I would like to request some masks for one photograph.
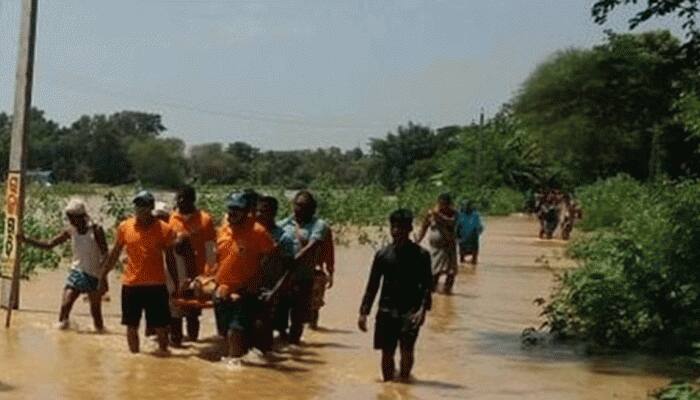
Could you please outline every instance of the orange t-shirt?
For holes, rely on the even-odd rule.
[[[153,285],[165,284],[166,280],[165,276],[163,251],[175,241],[175,232],[165,223],[156,219],[150,226],[146,227],[137,226],[135,217],[130,217],[118,226],[116,243],[126,248],[127,261],[122,276],[122,284],[128,286]]]
[[[203,274],[206,269],[206,251],[205,244],[209,241],[216,242],[216,233],[211,216],[207,213],[198,209],[194,214],[187,216],[176,211],[170,216],[169,223],[170,227],[177,233],[183,233],[189,236],[190,243],[194,252],[196,271],[197,275]]]
[[[262,225],[255,223],[254,225],[246,224],[239,226],[224,225],[217,231],[217,257],[218,267],[216,279],[219,284],[227,285],[233,293],[248,285],[257,274],[261,264],[263,256],[270,253],[274,248],[274,241]]]

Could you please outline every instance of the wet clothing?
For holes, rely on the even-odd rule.
[[[163,252],[175,242],[175,233],[167,224],[159,220],[154,220],[150,225],[145,227],[137,225],[135,217],[131,217],[119,224],[116,241],[118,245],[124,246],[126,250],[127,260],[122,277],[122,284],[128,286],[151,285],[165,285],[166,279]]]
[[[369,314],[381,282],[381,292],[379,300],[379,312],[392,312],[400,315],[410,312],[414,312],[422,307],[426,310],[430,310],[432,303],[431,293],[432,285],[432,277],[430,265],[430,255],[423,249],[411,241],[399,247],[392,243],[378,251],[375,255],[365,293],[360,308],[360,314],[365,315]]]
[[[430,256],[427,251],[411,241],[399,247],[392,243],[378,251],[375,255],[366,289],[360,308],[360,315],[369,315],[381,281],[381,291],[375,325],[374,342],[374,348],[393,352],[396,348],[397,343],[401,342],[404,348],[412,348],[417,338],[420,325],[411,323],[410,317],[422,308],[425,312],[430,309],[432,304],[431,296],[433,283]]]
[[[541,225],[542,229],[542,233],[548,238],[552,237],[559,223],[559,215],[560,211],[557,205],[553,204],[546,203],[542,205],[542,206],[538,215]]]
[[[259,287],[259,283],[252,282],[258,275],[264,256],[272,252],[275,244],[265,228],[257,223],[253,225],[244,224],[240,226],[226,225],[221,227],[217,233],[217,258],[218,268],[216,278],[217,283],[221,285],[227,285],[232,292],[237,293],[245,289],[256,289],[253,287]]]
[[[206,250],[207,242],[215,243],[216,239],[216,233],[211,216],[207,213],[201,210],[197,210],[191,214],[182,214],[177,211],[171,214],[169,221],[170,227],[177,233],[187,234],[194,254],[195,268],[196,266],[195,276],[203,274],[206,270],[207,265],[206,254]]]
[[[293,254],[296,255],[311,241],[321,241],[327,235],[328,229],[326,222],[321,219],[314,216],[309,222],[303,225],[298,225],[293,215],[277,223],[284,232],[283,236],[292,241]],[[297,267],[292,275],[292,280],[296,281],[301,280],[313,280],[313,267],[318,264],[318,251],[317,254],[310,254],[306,259],[304,264]]]
[[[465,211],[460,211],[457,216],[457,237],[460,250],[465,253],[471,253],[479,250],[479,237],[483,231],[483,227],[479,213],[475,210],[467,214]]]
[[[214,310],[218,334],[225,337],[228,332],[233,331],[243,332],[249,329],[252,320],[251,315],[254,311],[251,307],[252,305],[250,299],[246,297],[240,297],[237,301],[225,300],[214,298]]]
[[[289,327],[289,340],[294,343],[299,341],[303,333],[303,324],[311,321],[314,315],[312,308],[314,277],[314,272],[317,265],[321,264],[321,251],[323,242],[319,244],[302,262],[296,261],[287,286],[282,294],[275,319],[275,328],[281,332],[286,332]],[[311,241],[319,242],[325,240],[329,231],[326,221],[314,216],[308,223],[301,225],[296,222],[293,215],[277,223],[284,231],[284,237],[290,238],[294,244],[293,248],[295,256]]]
[[[169,296],[165,284],[161,285],[146,285],[134,286],[122,285],[122,324],[131,327],[138,327],[142,314],[145,310],[146,326],[154,328],[159,328],[169,326],[171,318],[169,308]]]
[[[83,271],[76,269],[71,269],[66,279],[66,287],[74,290],[80,293],[88,293],[96,291],[98,289],[99,279]]]
[[[411,322],[412,313],[401,315],[389,312],[377,312],[373,344],[374,349],[386,351],[393,354],[399,342],[402,348],[407,349],[412,349],[415,345],[419,332],[420,326]]]
[[[447,221],[437,216],[433,210],[427,217],[429,226],[428,237],[428,242],[430,247],[432,266],[432,272],[433,276],[437,277],[444,274],[453,277],[457,274],[458,264],[456,238],[456,221]]]
[[[71,225],[67,228],[71,239],[72,255],[71,270],[80,271],[94,278],[98,278],[102,275],[100,268],[103,255],[97,243],[95,235],[96,225],[90,225],[84,234],[80,234],[75,226]]]

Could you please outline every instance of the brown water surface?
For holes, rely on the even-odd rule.
[[[524,328],[541,324],[534,298],[547,295],[553,285],[553,267],[565,264],[561,242],[545,242],[535,239],[536,223],[529,217],[488,218],[482,248],[482,264],[476,269],[467,266],[461,270],[453,297],[437,296],[417,346],[416,380],[413,384],[379,383],[379,354],[371,349],[371,334],[357,331],[355,324],[373,250],[365,245],[338,248],[337,284],[328,294],[327,305],[322,311],[321,331],[307,333],[303,347],[281,349],[272,361],[246,366],[240,371],[231,371],[217,361],[221,355],[220,340],[214,336],[213,318],[209,310],[203,318],[203,340],[185,349],[175,349],[170,359],[158,358],[148,353],[155,347],[151,342],[142,343],[143,354],[128,354],[123,329],[119,324],[119,284],[115,279],[111,284],[112,302],[105,303],[106,323],[110,333],[102,335],[92,334],[87,304],[79,300],[72,315],[79,328],[66,332],[53,328],[66,271],[45,272],[22,287],[22,311],[15,313],[11,330],[0,329],[0,399],[164,399],[168,398],[383,399],[432,399],[436,398],[475,399],[644,399],[647,391],[667,382],[670,372],[663,360],[640,356],[588,356],[576,347],[550,344],[528,348],[521,346],[520,334]]]

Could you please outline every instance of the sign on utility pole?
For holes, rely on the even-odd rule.
[[[24,206],[24,179],[26,163],[26,140],[28,135],[30,115],[36,32],[36,22],[38,6],[38,0],[22,0],[22,5],[16,78],[15,97],[12,124],[10,151],[5,203],[6,216],[2,259],[2,277],[0,281],[0,296],[1,304],[7,311],[5,324],[6,328],[10,325],[12,310],[19,306],[19,283],[20,273],[21,243],[17,240],[17,236],[22,230],[22,226]]]

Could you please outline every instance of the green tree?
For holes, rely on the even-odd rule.
[[[677,176],[680,164],[686,164],[692,155],[676,145],[688,138],[688,133],[674,120],[675,104],[681,93],[687,74],[676,61],[680,43],[668,31],[644,33],[640,35],[622,34],[610,34],[607,42],[590,50],[572,49],[557,53],[550,59],[538,67],[525,82],[514,102],[515,116],[521,121],[543,151],[543,162],[563,171],[565,179],[572,183],[582,183],[623,172],[640,179],[652,178],[658,171]]]
[[[185,145],[180,139],[170,138],[147,138],[149,139],[135,140],[130,144],[128,151],[128,158],[134,172],[134,176],[144,184],[152,185],[171,188],[175,188],[184,182],[186,174],[186,160],[184,154]]]
[[[222,143],[208,143],[194,146],[190,149],[189,160],[191,170],[197,180],[202,183],[228,183],[230,167],[233,159],[232,155],[224,153]]]
[[[505,106],[503,110],[482,126],[475,124],[460,128],[458,143],[440,159],[441,177],[452,188],[482,187],[495,188],[506,186],[522,190],[527,190],[544,184],[549,177],[541,164],[541,152],[536,144],[513,116],[509,107]]]
[[[430,165],[428,161],[411,169],[414,164],[422,160],[429,160],[449,149],[455,140],[455,130],[448,130],[437,134],[430,128],[409,122],[407,127],[399,126],[396,134],[390,133],[383,139],[371,139],[370,145],[371,149],[370,155],[373,161],[372,169],[378,182],[391,191],[402,188],[409,179],[425,180],[438,171],[436,165]]]
[[[645,22],[656,17],[674,16],[682,20],[682,27],[685,31],[686,41],[681,48],[684,60],[689,64],[697,67],[700,63],[700,30],[698,30],[696,15],[698,15],[700,4],[700,0],[647,0],[646,6],[636,12],[633,17],[628,20],[630,30],[634,29]],[[623,5],[636,5],[639,0],[596,0],[592,7],[592,15],[596,23],[603,24],[607,21],[608,17],[613,10]]]

